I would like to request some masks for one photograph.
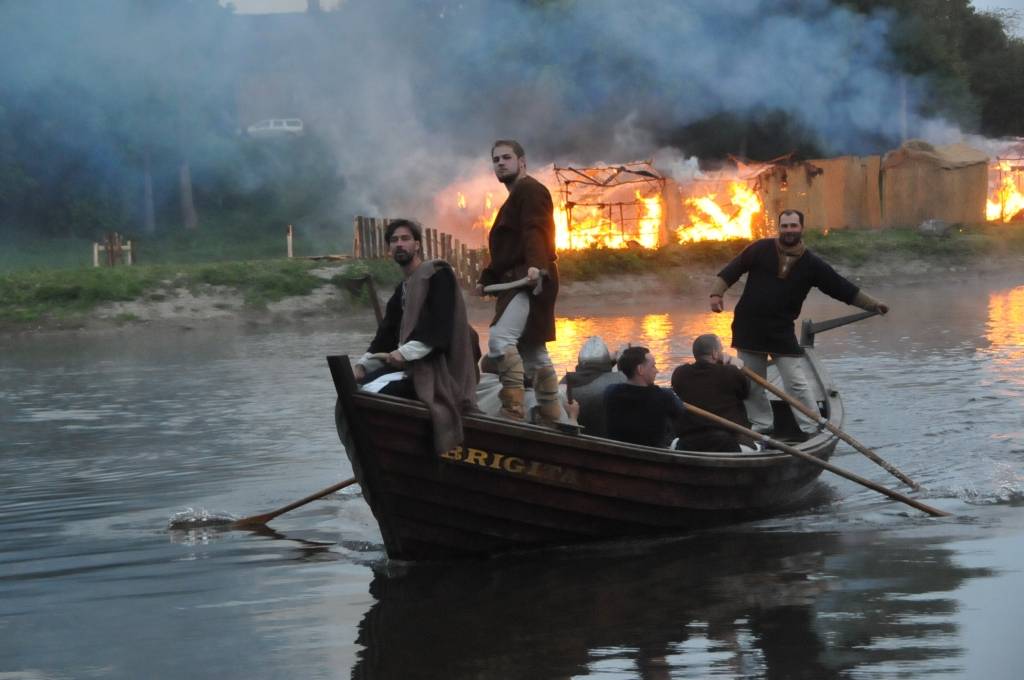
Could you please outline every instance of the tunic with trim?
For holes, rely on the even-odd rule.
[[[548,189],[537,180],[527,175],[517,181],[498,213],[489,234],[488,242],[491,261],[481,273],[479,283],[484,286],[515,281],[526,276],[529,267],[547,271],[540,294],[535,296],[529,288],[506,291],[499,294],[492,326],[498,321],[511,299],[521,290],[529,291],[530,308],[526,326],[520,340],[529,344],[536,344],[555,339],[555,323],[554,308],[559,286],[552,198]]]
[[[807,248],[784,275],[780,276],[780,255],[776,239],[769,238],[760,240],[750,245],[717,274],[731,287],[745,272],[748,276],[744,290],[736,306],[732,326],[732,347],[748,351],[797,356],[804,354],[795,335],[795,320],[799,317],[804,300],[812,287],[816,287],[824,293],[844,303],[851,304],[859,291],[857,286],[840,275],[825,261]]]

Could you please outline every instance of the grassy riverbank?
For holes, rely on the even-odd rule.
[[[75,326],[99,308],[114,303],[160,303],[185,291],[194,299],[205,299],[210,306],[227,309],[229,305],[216,298],[229,294],[239,301],[233,309],[257,314],[276,301],[307,296],[333,282],[338,289],[346,289],[344,279],[363,273],[371,273],[381,291],[389,290],[399,278],[399,270],[388,260],[356,262],[326,270],[322,264],[305,260],[254,259],[241,261],[141,265],[125,267],[31,269],[0,274],[0,323],[5,329]],[[969,268],[998,258],[1024,257],[1024,225],[987,225],[982,227],[953,229],[946,237],[924,236],[913,230],[849,231],[807,234],[808,245],[842,270],[853,272],[883,263],[882,269],[891,278],[898,279],[902,270],[910,271],[908,263]],[[559,268],[566,285],[625,275],[656,274],[668,288],[680,288],[680,280],[697,271],[709,276],[744,247],[747,242],[731,241],[667,246],[656,250],[616,250],[596,249],[561,254]],[[365,289],[346,294],[355,305],[368,303]],[[120,312],[119,322],[135,321],[133,312]]]
[[[1024,255],[1024,225],[981,225],[983,226],[953,228],[947,236],[925,236],[913,229],[861,230],[834,230],[828,233],[808,232],[804,240],[810,248],[837,266],[857,267],[879,259],[921,259],[967,264],[979,258],[1008,255]],[[635,274],[681,267],[720,267],[744,248],[748,241],[735,240],[723,242],[714,241],[665,246],[656,250],[635,249],[621,250],[594,249],[560,254],[559,270],[565,281],[586,281],[619,274]]]

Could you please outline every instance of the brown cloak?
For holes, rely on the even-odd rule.
[[[431,415],[434,447],[437,453],[448,451],[463,442],[462,413],[478,412],[476,401],[476,368],[472,350],[471,333],[461,292],[456,286],[453,297],[452,337],[447,351],[435,350],[422,359],[411,362],[409,369],[417,397],[427,405]],[[407,281],[405,305],[400,331],[400,342],[406,342],[415,328],[423,309],[432,276],[441,268],[450,268],[450,264],[443,260],[432,260],[422,263]]]
[[[530,266],[547,272],[541,293],[537,295],[530,294],[530,311],[521,341],[530,344],[538,344],[555,339],[555,320],[554,309],[559,285],[556,261],[555,232],[552,198],[547,188],[528,174],[516,182],[497,215],[489,235],[490,264],[481,272],[480,283],[486,285],[511,282],[525,277]],[[498,296],[495,315],[491,325],[497,322],[517,290],[503,292]]]

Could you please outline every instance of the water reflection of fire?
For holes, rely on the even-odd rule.
[[[991,221],[1008,222],[1024,218],[1024,162],[1024,158],[1012,161],[1004,159],[993,164],[990,168],[990,197],[986,204],[986,220]]]
[[[1024,358],[1024,285],[1005,292],[991,294],[989,298],[989,311],[986,336],[993,348],[1002,351],[1008,360],[1015,363]]]
[[[628,343],[648,347],[655,355],[659,368],[659,382],[666,385],[675,366],[693,361],[691,347],[694,339],[701,334],[716,333],[727,347],[731,340],[732,313],[692,312],[594,317],[560,317],[556,319],[556,340],[548,343],[548,350],[560,375],[575,368],[580,347],[588,336],[595,335],[602,337],[612,353]]]

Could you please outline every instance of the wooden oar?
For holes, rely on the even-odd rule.
[[[247,529],[260,527],[278,516],[342,489],[357,482],[355,478],[350,478],[309,496],[267,513],[247,517],[237,520],[229,526],[233,529]]]
[[[747,367],[742,367],[742,372],[752,380],[761,385],[788,403],[820,426],[824,427],[914,490],[919,490],[920,486],[916,482],[868,448],[817,413],[802,402],[790,395]]]
[[[705,418],[723,427],[748,436],[763,442],[772,448],[780,450],[788,454],[815,465],[897,500],[937,517],[951,516],[950,514],[930,506],[848,471],[813,456],[794,447],[776,440],[695,406],[684,402],[685,409],[690,412]]]

